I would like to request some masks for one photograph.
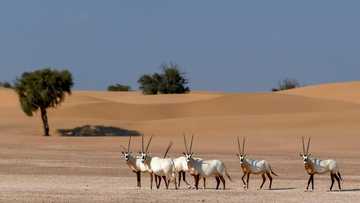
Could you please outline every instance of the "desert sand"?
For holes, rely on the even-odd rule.
[[[360,133],[360,82],[348,82],[310,86],[288,91],[273,93],[230,93],[194,92],[183,95],[167,95],[145,96],[138,92],[126,92],[74,91],[61,106],[49,112],[49,118],[52,137],[42,137],[42,126],[39,115],[28,117],[21,111],[16,94],[11,90],[0,88],[0,202],[187,202],[357,202],[360,198]],[[215,190],[215,181],[210,179],[207,184],[207,189],[191,190],[182,186],[177,192],[171,184],[170,189],[150,190],[148,174],[142,174],[142,188],[137,189],[135,176],[120,157],[121,151],[120,145],[126,145],[128,137],[124,136],[100,137],[62,137],[55,131],[59,129],[70,129],[85,125],[99,125],[137,131],[148,135],[155,135],[150,150],[153,155],[162,155],[169,141],[173,141],[174,145],[169,154],[172,157],[180,156],[184,149],[182,134],[195,134],[193,150],[196,155],[208,159],[220,159],[224,161],[234,182],[227,181],[227,190]],[[312,136],[311,153],[323,159],[332,158],[339,162],[344,180],[342,192],[328,192],[330,181],[329,175],[315,176],[315,192],[303,192],[309,175],[304,172],[303,163],[299,156],[301,149],[301,136]],[[279,177],[274,177],[273,190],[257,190],[262,177],[252,176],[250,180],[250,189],[246,192],[242,187],[240,166],[235,154],[237,149],[235,143],[236,136],[247,136],[246,151],[249,157],[268,160]],[[133,139],[132,149],[136,152],[140,149],[140,137]]]

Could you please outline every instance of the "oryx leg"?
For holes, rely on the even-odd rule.
[[[266,174],[268,177],[270,182],[269,185],[269,190],[271,190],[272,184],[272,177],[270,173],[268,171]]]
[[[310,184],[313,176],[314,175],[310,174],[307,185],[306,190],[308,190]]]
[[[261,185],[259,189],[263,189],[262,188],[266,180],[265,174],[260,175],[262,176],[262,180],[263,180]]]
[[[169,183],[167,180],[166,176],[162,176],[163,179],[165,183],[166,189],[168,189]]]
[[[247,173],[247,177],[246,186],[247,190],[249,187],[249,181],[250,173]]]
[[[330,173],[331,181],[330,191],[332,191],[333,185],[335,180],[334,175],[335,174]]]
[[[194,175],[195,185],[196,190],[198,190],[198,186],[200,177],[200,175]]]
[[[215,178],[216,178],[216,184],[217,182],[216,186],[216,190],[218,190],[220,183],[220,179],[217,175]]]
[[[223,189],[224,191],[226,187],[225,186],[225,180],[223,176],[221,174],[219,177],[223,184]]]
[[[159,189],[161,184],[161,177],[156,175],[155,176],[155,180],[157,189]]]
[[[137,187],[141,187],[141,173],[142,172],[138,171],[136,173],[135,171],[137,178]]]
[[[312,174],[311,182],[312,184],[312,190],[314,190],[314,174]]]
[[[188,185],[186,186],[190,186],[190,185],[186,180],[186,173],[184,170],[182,173],[183,180],[185,183],[186,184]]]
[[[244,190],[246,187],[246,183],[244,179],[244,178],[246,175],[246,173],[244,173],[241,179],[242,179],[243,183]]]
[[[174,178],[174,183],[176,191],[178,189],[177,184],[176,177],[172,177]],[[169,178],[169,182],[170,184],[170,180]]]
[[[181,178],[182,172],[181,170],[179,173],[178,171],[178,177],[179,175],[178,179],[179,183],[178,181],[178,187],[180,187]]]
[[[149,173],[150,175],[150,189],[152,189],[153,183],[153,173]]]
[[[341,190],[341,188],[340,177],[336,174],[334,174],[336,181],[337,179],[339,190]]]
[[[206,179],[207,178],[203,177],[203,189],[206,189]]]

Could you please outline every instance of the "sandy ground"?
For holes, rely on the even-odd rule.
[[[117,93],[82,91],[73,93],[62,106],[51,112],[49,116],[53,137],[41,137],[41,123],[38,115],[32,118],[26,117],[19,108],[16,96],[12,91],[0,89],[0,202],[186,202],[296,202],[358,202],[360,197],[360,163],[359,138],[360,105],[359,82],[319,85],[282,93],[234,93],[230,94],[198,92],[185,95],[142,96],[138,93]],[[215,191],[215,180],[208,180],[206,189],[193,190],[182,187],[178,190],[170,189],[150,190],[148,174],[142,174],[142,189],[137,189],[135,176],[120,157],[120,144],[126,145],[128,137],[61,137],[55,133],[55,129],[76,127],[89,124],[109,126],[138,131],[148,135],[155,135],[150,151],[156,155],[161,155],[171,139],[175,144],[170,153],[171,158],[179,156],[184,149],[181,133],[195,133],[194,151],[197,156],[207,159],[220,159],[224,161],[234,182],[227,181],[227,190]],[[315,192],[303,192],[307,179],[299,153],[301,148],[300,136],[312,136],[311,153],[321,158],[334,158],[339,162],[344,180],[343,185],[344,190],[340,192],[328,192],[330,181],[329,175],[315,176]],[[246,148],[248,156],[269,161],[280,177],[274,177],[273,190],[256,190],[261,182],[260,177],[253,176],[250,180],[250,188],[247,192],[242,188],[239,164],[235,155],[236,149],[235,140],[236,136],[246,136],[248,140]],[[139,150],[141,138],[134,138],[132,147],[135,151]]]

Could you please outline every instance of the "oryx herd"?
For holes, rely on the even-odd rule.
[[[149,152],[149,147],[153,138],[151,135],[144,149],[144,137],[142,134],[141,139],[141,150],[138,155],[133,155],[130,149],[131,143],[131,136],[129,137],[127,149],[121,145],[123,151],[121,156],[126,162],[127,166],[137,175],[137,187],[141,187],[141,173],[148,173],[150,176],[150,188],[153,189],[153,180],[155,177],[156,188],[159,189],[163,179],[166,189],[168,189],[171,182],[173,182],[175,190],[179,188],[182,180],[186,184],[188,188],[199,188],[199,181],[203,179],[203,188],[206,189],[206,178],[214,177],[216,181],[216,189],[219,189],[221,181],[224,190],[226,187],[226,176],[231,182],[232,180],[223,161],[219,160],[205,160],[194,156],[192,149],[194,136],[192,135],[189,147],[185,135],[183,136],[184,140],[185,152],[180,156],[176,158],[167,158],[167,155],[172,145],[171,141],[167,147],[165,153],[162,157],[152,156]],[[314,190],[314,175],[329,173],[331,178],[330,192],[336,179],[339,190],[341,190],[341,184],[342,178],[339,171],[339,168],[335,160],[321,160],[314,157],[309,153],[310,141],[309,137],[306,147],[304,137],[302,137],[302,146],[303,152],[299,154],[303,160],[305,170],[310,176],[307,184],[306,191],[309,189],[310,182],[312,185],[312,190]],[[270,164],[265,160],[257,160],[248,158],[245,152],[245,138],[242,139],[242,147],[238,136],[237,138],[238,151],[237,155],[240,162],[240,167],[243,173],[242,180],[244,189],[249,189],[249,178],[251,174],[261,175],[263,181],[258,189],[262,189],[267,177],[269,180],[269,188],[271,191],[273,176],[278,176],[273,170]],[[186,181],[186,173],[190,174],[194,179],[194,186]],[[246,176],[246,182],[244,179]]]

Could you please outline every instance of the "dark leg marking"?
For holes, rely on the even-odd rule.
[[[307,191],[311,182],[312,176],[312,175],[310,174],[307,185],[306,189]]]
[[[263,174],[261,175],[263,180],[261,185],[260,188],[261,190],[266,180],[265,174]]]
[[[241,179],[242,179],[244,185],[244,189],[246,187],[246,183],[244,179],[244,178],[246,175],[246,173],[244,173]]]
[[[216,190],[218,190],[220,183],[220,179],[217,175],[215,178],[216,178],[216,184],[217,182],[216,186]]]
[[[186,172],[184,171],[182,172],[183,180],[188,186],[190,185],[186,180]]]
[[[250,173],[247,173],[247,179],[246,183],[247,181],[246,186],[248,190],[249,187],[249,181]]]
[[[223,184],[223,190],[225,190],[226,189],[225,184],[226,186],[225,181],[225,180],[223,176],[222,175],[220,176],[219,177]]]
[[[150,173],[150,187],[152,190],[153,182],[153,175],[154,174]]]
[[[341,190],[340,176],[339,178],[338,175],[334,174],[336,181],[337,179],[339,190]]]
[[[272,177],[270,173],[266,173],[266,174],[268,177],[270,182],[269,185],[269,190],[271,190],[272,184]]]
[[[333,185],[335,180],[334,175],[335,174],[330,173],[331,181],[330,191],[332,191]]]
[[[156,187],[158,188],[156,189],[159,189],[161,184],[161,179],[162,181],[161,177],[156,175],[155,178],[155,179],[157,183]]]
[[[141,172],[139,171],[136,172],[137,178],[137,187],[141,187]]]
[[[312,190],[314,190],[314,174],[312,174],[311,181],[312,186]]]
[[[168,189],[169,185],[168,180],[167,182],[166,176],[162,176],[163,179],[165,183],[166,189]]]
[[[180,171],[181,172],[178,172],[179,177],[178,178],[179,183],[178,181],[178,187],[180,187],[181,177],[182,171]]]

